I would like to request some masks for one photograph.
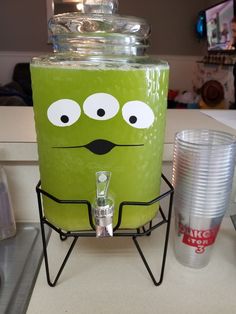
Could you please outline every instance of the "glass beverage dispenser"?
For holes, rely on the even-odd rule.
[[[82,13],[67,13],[54,16],[49,23],[54,50],[54,54],[33,59],[31,65],[34,106],[42,189],[60,199],[87,200],[99,206],[107,206],[111,203],[112,211],[108,209],[109,220],[113,215],[113,226],[117,224],[119,204],[123,201],[150,201],[159,195],[161,174],[169,68],[166,62],[153,60],[145,54],[151,29],[144,19],[116,15],[117,1],[107,0],[84,0]],[[86,205],[54,203],[51,199],[43,197],[44,213],[49,222],[65,231],[91,230],[88,218],[88,212]],[[152,220],[158,212],[158,204],[147,206],[129,206],[123,210],[121,229],[137,228]],[[99,214],[95,208],[95,215]]]

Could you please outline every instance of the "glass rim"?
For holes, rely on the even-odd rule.
[[[233,134],[226,132],[217,130],[209,129],[200,129],[194,128],[196,129],[185,129],[175,133],[175,140],[179,142],[179,143],[183,143],[194,146],[195,147],[219,147],[232,146],[236,146],[236,136]],[[189,140],[183,139],[183,134],[189,134],[196,135],[207,134],[217,136],[224,136],[224,138],[228,141],[225,143],[209,143],[211,142],[205,143],[201,142],[196,142],[193,137],[188,139]]]

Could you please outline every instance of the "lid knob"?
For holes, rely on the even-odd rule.
[[[97,14],[95,13],[101,14],[99,13],[106,14],[113,14],[117,11],[118,7],[118,0],[83,0],[83,13],[90,14]]]

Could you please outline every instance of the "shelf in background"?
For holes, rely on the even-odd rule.
[[[209,65],[215,65],[228,67],[227,66],[233,67],[234,65],[234,63],[226,64],[228,63],[213,62],[199,61],[196,62],[199,63]]]

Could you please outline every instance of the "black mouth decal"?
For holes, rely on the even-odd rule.
[[[109,152],[115,147],[123,147],[144,146],[144,144],[116,144],[112,142],[105,140],[101,139],[97,139],[85,145],[79,146],[68,146],[58,147],[54,147],[52,148],[65,149],[70,149],[85,148],[95,154],[101,155],[105,154]]]

